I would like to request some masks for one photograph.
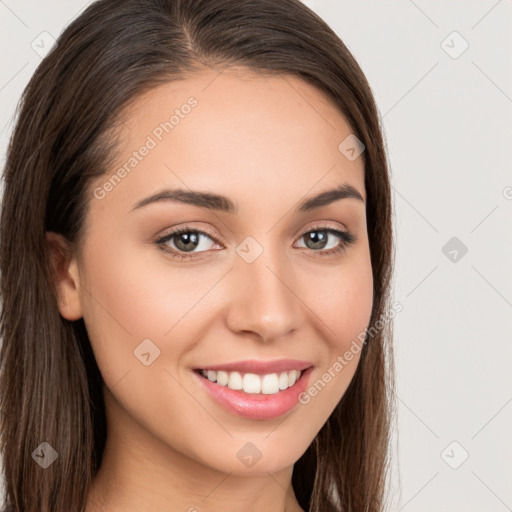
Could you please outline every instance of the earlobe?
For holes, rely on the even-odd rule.
[[[53,275],[54,285],[57,293],[59,310],[62,316],[68,320],[78,320],[83,316],[79,290],[78,273],[76,258],[72,256],[69,249],[69,245],[63,235],[47,231],[46,238],[50,252],[53,271]]]

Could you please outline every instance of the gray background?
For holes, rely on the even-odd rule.
[[[501,512],[512,509],[512,384],[510,379],[512,319],[512,274],[506,264],[512,262],[512,35],[512,1],[359,1],[305,0],[339,35],[357,59],[372,86],[382,118],[389,153],[396,224],[397,250],[394,297],[404,308],[395,318],[395,339],[399,405],[392,478],[395,500],[389,511],[420,512]],[[45,31],[54,37],[91,2],[75,1],[0,0],[1,31],[0,134],[2,168],[16,102],[41,58],[34,47],[44,46]]]

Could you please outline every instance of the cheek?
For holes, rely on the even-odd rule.
[[[314,293],[315,309],[323,323],[323,338],[328,341],[332,351],[345,351],[350,344],[355,339],[367,328],[371,315],[373,300],[373,277],[370,257],[368,252],[360,251],[356,254],[352,254],[350,260],[340,265],[337,271],[324,274],[323,281],[318,289],[322,293]]]
[[[322,354],[322,359],[317,370],[313,374],[302,403],[309,404],[317,411],[314,416],[325,419],[332,411],[344,394],[352,379],[359,363],[365,333],[370,320],[373,302],[373,277],[370,257],[368,249],[356,252],[334,272],[324,274],[323,280],[319,282],[321,293],[317,292],[311,294],[309,304],[315,304],[312,308],[320,319],[316,324],[320,337],[326,346]],[[320,421],[316,427],[322,426]],[[322,391],[328,388],[328,392]]]
[[[173,302],[179,306],[180,302],[177,298],[181,291],[169,289],[164,290],[164,278],[150,271],[142,259],[143,253],[139,247],[138,251],[107,234],[99,235],[89,238],[84,260],[86,264],[80,269],[81,299],[83,306],[84,320],[94,353],[106,384],[110,388],[128,371],[141,365],[133,351],[146,339],[158,339],[171,328],[175,320],[167,314],[166,304]]]
[[[187,270],[185,264],[181,267],[176,263],[172,263],[155,248],[120,239],[115,239],[113,232],[90,238],[86,255],[86,266],[80,271],[80,279],[84,286],[81,297],[86,327],[97,362],[107,386],[115,385],[128,371],[137,370],[142,366],[138,354],[144,347],[144,354],[150,349],[152,361],[151,367],[165,366],[174,371],[181,365],[182,359],[201,337],[203,330],[210,328],[222,303],[222,298],[209,293],[227,270],[213,264],[203,270]]]

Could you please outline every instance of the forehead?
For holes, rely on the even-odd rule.
[[[348,183],[358,188],[364,198],[364,166],[362,158],[349,161],[337,147],[353,131],[339,110],[323,92],[297,77],[289,75],[268,76],[241,69],[229,69],[220,71],[210,69],[191,74],[182,79],[157,86],[134,100],[124,112],[118,139],[120,148],[119,157],[110,172],[111,176],[124,167],[123,178],[109,195],[112,200],[126,199],[133,203],[142,197],[166,186],[206,190],[228,194],[228,190],[242,202],[260,191],[259,197],[272,200],[272,192],[294,201],[302,197],[318,183],[319,189],[338,184]]]
[[[186,73],[181,78],[155,87],[134,99],[125,110],[125,122],[138,124],[153,114],[163,115],[184,104],[189,97],[194,96],[201,104],[202,111],[206,113],[208,108],[217,110],[222,109],[227,114],[235,111],[239,113],[265,110],[278,107],[283,111],[288,111],[290,117],[297,116],[312,122],[312,113],[318,117],[315,121],[324,123],[334,131],[338,129],[340,123],[348,127],[344,118],[327,95],[321,90],[295,75],[281,73],[272,75],[267,72],[258,72],[242,67],[232,67],[224,69],[205,68],[200,71]],[[305,107],[309,107],[309,116],[305,114]]]

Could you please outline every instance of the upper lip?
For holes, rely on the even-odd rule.
[[[266,374],[283,372],[293,370],[303,370],[312,366],[312,363],[305,360],[283,359],[268,361],[262,361],[253,359],[214,365],[207,365],[196,369],[219,371],[236,371],[244,373]]]

